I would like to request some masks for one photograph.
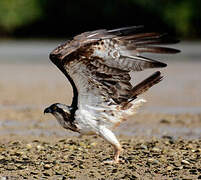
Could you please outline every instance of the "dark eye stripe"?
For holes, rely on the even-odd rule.
[[[56,111],[62,114],[63,118],[65,115],[65,113],[62,109],[58,108],[57,107]]]

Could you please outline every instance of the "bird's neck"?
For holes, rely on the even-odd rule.
[[[70,117],[68,121],[73,122],[75,119],[75,113],[78,108],[76,107],[78,106],[72,106],[71,104],[70,109],[70,113],[71,111]]]

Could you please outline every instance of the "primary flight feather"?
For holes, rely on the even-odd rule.
[[[156,46],[155,45],[176,43],[176,41],[165,38],[165,36],[158,33],[139,33],[140,27],[133,26],[111,30],[107,30],[103,29],[89,32],[85,32],[76,36],[71,40],[61,45],[50,53],[50,59],[65,75],[72,85],[74,94],[71,106],[58,103],[52,105],[44,110],[45,113],[52,113],[63,127],[79,133],[88,135],[95,134],[103,138],[114,147],[115,153],[113,162],[119,162],[119,155],[121,151],[121,146],[111,129],[117,126],[123,121],[135,113],[137,109],[145,100],[141,99],[137,99],[139,95],[143,93],[162,80],[161,72],[157,71],[146,79],[133,87],[130,81],[131,78],[128,72],[135,71],[141,71],[150,68],[162,68],[167,66],[167,64],[141,56],[141,53],[147,52],[150,53],[178,53],[178,50],[171,48]]]

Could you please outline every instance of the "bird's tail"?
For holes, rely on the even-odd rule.
[[[142,94],[148,90],[150,88],[161,81],[163,79],[163,75],[162,77],[160,71],[158,71],[156,72],[141,82],[135,86],[133,88],[131,91],[131,98],[130,96],[129,101],[123,104],[122,108],[125,109],[129,108],[130,105],[129,105],[131,101],[132,101],[137,98],[138,95]]]
[[[141,82],[132,88],[134,89],[131,90],[132,94],[132,98],[131,96],[132,99],[136,99],[138,95],[139,95],[145,92],[150,88],[161,81],[163,79],[163,75],[162,77],[160,71],[158,71],[156,72]]]

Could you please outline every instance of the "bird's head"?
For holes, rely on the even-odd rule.
[[[46,113],[50,113],[56,117],[57,119],[60,118],[66,119],[70,119],[71,115],[71,113],[72,107],[70,106],[64,105],[66,104],[55,103],[48,107],[44,110],[44,114]]]

